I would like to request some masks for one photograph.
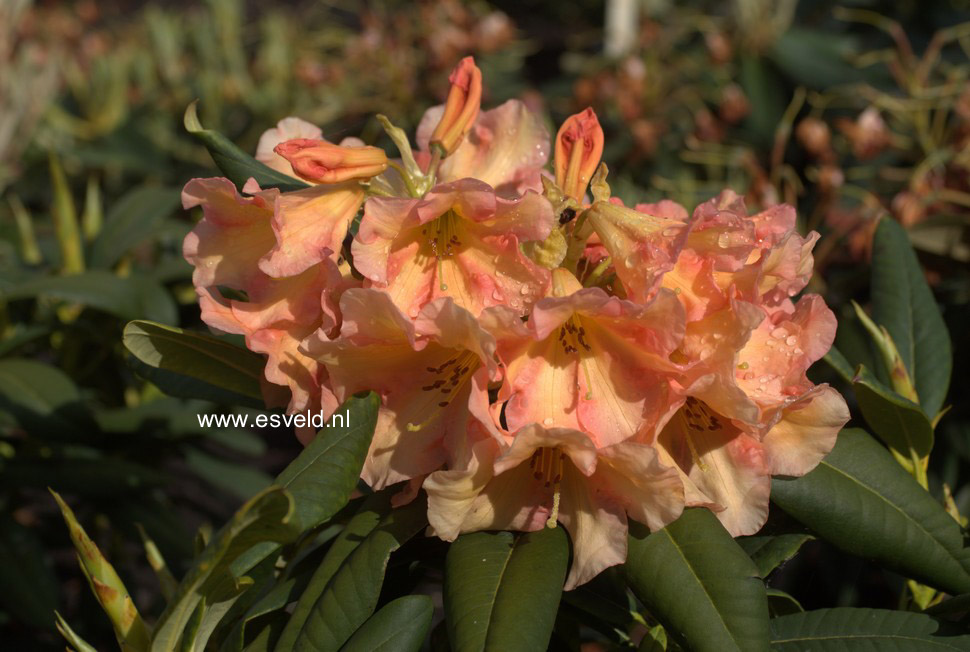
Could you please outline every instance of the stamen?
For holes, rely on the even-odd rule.
[[[467,350],[454,357],[447,360],[438,366],[425,366],[426,372],[435,376],[433,381],[420,387],[422,391],[436,394],[435,407],[431,408],[429,416],[419,423],[408,422],[405,427],[408,432],[417,432],[427,426],[440,416],[441,410],[447,408],[467,379],[471,377],[468,372],[478,367],[480,360],[476,354]],[[445,374],[453,364],[450,373]]]
[[[591,375],[588,365],[588,357],[584,354],[591,352],[592,348],[586,340],[586,330],[580,323],[577,317],[573,316],[560,327],[558,339],[564,353],[568,355],[576,354],[579,358],[586,382],[586,392],[583,400],[592,400],[592,390]]]
[[[721,422],[716,415],[712,413],[705,403],[693,397],[688,397],[681,411],[681,418],[683,418],[685,438],[691,453],[692,460],[701,470],[706,472],[708,468],[707,464],[701,459],[693,439],[693,433],[712,432],[719,430],[723,427]]]

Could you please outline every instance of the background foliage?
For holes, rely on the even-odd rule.
[[[175,4],[10,1],[0,4],[0,562],[0,637],[14,649],[62,649],[51,614],[98,650],[115,646],[115,633],[89,590],[49,486],[61,494],[92,541],[119,572],[144,618],[174,644],[187,622],[226,645],[277,639],[373,650],[382,632],[395,631],[397,640],[507,649],[508,627],[549,638],[554,649],[576,649],[580,642],[612,648],[674,644],[704,649],[730,639],[741,650],[770,636],[778,649],[797,649],[806,632],[938,633],[932,616],[916,612],[938,595],[970,593],[963,513],[970,513],[970,423],[967,321],[970,317],[969,8],[958,2],[643,2],[629,51],[605,57],[604,5],[594,1],[293,3],[270,9],[236,0]],[[346,503],[355,474],[321,493],[313,475],[289,464],[301,450],[290,432],[202,430],[195,413],[253,410],[253,381],[217,387],[152,364],[159,325],[203,332],[180,245],[195,217],[179,210],[178,188],[190,177],[216,175],[209,152],[181,126],[186,105],[198,98],[203,124],[251,152],[261,131],[294,114],[321,125],[331,139],[352,134],[381,145],[378,110],[408,130],[445,91],[447,73],[460,55],[475,54],[487,81],[486,106],[519,96],[554,123],[591,104],[604,123],[613,190],[626,200],[675,199],[691,207],[728,185],[755,207],[782,200],[797,204],[803,228],[822,232],[811,290],[823,293],[841,319],[836,351],[813,374],[836,384],[852,404],[854,420],[822,467],[802,480],[775,480],[772,517],[762,534],[732,542],[696,511],[654,536],[633,532],[629,569],[612,569],[586,587],[563,596],[558,617],[534,603],[526,631],[517,586],[555,586],[564,533],[473,535],[450,547],[422,536],[419,510],[388,513],[388,497],[378,494]],[[243,543],[267,539],[285,547],[285,571],[245,554]],[[928,610],[948,622],[967,618],[967,598],[957,598]],[[464,584],[448,579],[464,557],[489,560]],[[350,604],[339,587],[364,573],[372,591]],[[228,568],[265,589],[240,594],[218,571]],[[672,586],[656,580],[666,558],[687,560]],[[439,622],[427,598],[443,580],[448,623]],[[691,587],[690,579],[726,566],[724,586]],[[677,609],[690,602],[725,628],[696,628],[697,614]],[[210,558],[209,574],[184,579],[197,553]],[[276,530],[293,501],[301,531]],[[338,444],[350,458],[363,441],[347,434]],[[894,383],[893,364],[903,364],[913,384]],[[767,609],[772,621],[744,622],[751,610]],[[350,615],[335,623],[327,606],[339,602]],[[490,588],[495,603],[481,607],[474,592]],[[287,603],[296,603],[289,622],[279,617]],[[185,399],[165,395],[180,381]],[[886,352],[884,326],[899,353]],[[216,604],[230,615],[216,627]],[[268,489],[275,479],[291,492]]]

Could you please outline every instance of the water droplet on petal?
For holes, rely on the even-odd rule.
[[[784,339],[788,335],[788,331],[785,329],[780,327],[775,329],[771,332],[771,336],[777,339]]]
[[[553,419],[550,417],[548,417],[543,420],[543,425],[544,425],[548,426],[553,424]]]
[[[789,346],[793,346],[797,343],[797,339],[793,334],[786,339],[786,344]]]
[[[717,245],[721,248],[725,248],[729,247],[730,243],[730,235],[727,233],[721,233],[717,239]]]
[[[666,227],[662,232],[662,236],[667,237],[674,237],[680,233],[680,229],[673,227]]]

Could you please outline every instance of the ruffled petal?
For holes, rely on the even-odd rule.
[[[839,432],[850,417],[845,400],[839,393],[827,385],[819,385],[785,409],[781,419],[764,435],[763,444],[773,475],[801,476],[811,471],[834,446]]]
[[[321,185],[298,191],[281,193],[276,189],[263,190],[258,194],[274,207],[272,226],[277,244],[259,260],[259,268],[271,277],[294,276],[329,257],[336,257],[341,250],[349,226],[364,199],[364,190],[357,182],[350,182],[341,184]]]
[[[272,204],[261,197],[242,197],[230,180],[223,178],[189,180],[182,192],[182,202],[185,209],[202,206],[203,218],[186,237],[183,244],[183,254],[186,260],[195,267],[193,282],[197,288],[223,285],[246,291],[254,281],[264,276],[257,266],[257,261],[276,244],[271,223],[273,213]]]
[[[540,118],[534,114],[519,100],[510,100],[494,109],[480,113],[471,131],[460,146],[441,163],[437,178],[444,183],[465,178],[477,179],[495,188],[500,197],[515,197],[529,190],[541,192],[541,172],[548,160],[550,149],[550,138]],[[443,106],[436,106],[426,112],[417,129],[417,143],[421,150],[428,151],[431,133],[443,115]]]
[[[668,423],[658,439],[659,444],[684,472],[705,501],[723,508],[716,513],[719,519],[732,536],[753,534],[759,530],[767,518],[770,487],[770,467],[762,444],[699,402],[689,403]]]

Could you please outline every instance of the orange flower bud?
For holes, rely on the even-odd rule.
[[[594,111],[589,108],[568,118],[561,127],[557,135],[555,153],[556,183],[565,194],[581,202],[591,177],[600,161],[604,143],[604,135]]]
[[[475,65],[473,57],[469,56],[461,60],[449,77],[451,87],[446,102],[444,112],[430,139],[430,143],[440,145],[445,156],[453,152],[471,128],[479,112],[482,92],[482,77],[480,69]]]
[[[380,174],[387,168],[388,162],[386,154],[382,149],[370,146],[350,147],[341,146],[322,140],[299,138],[282,142],[273,150],[288,161],[297,175],[308,181],[316,183],[337,183],[353,179],[366,179]]]

